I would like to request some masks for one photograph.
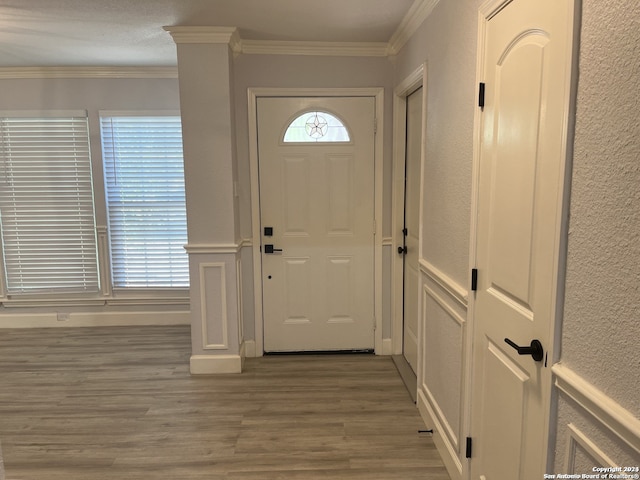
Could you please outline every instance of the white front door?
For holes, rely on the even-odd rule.
[[[262,98],[257,98],[258,144],[262,254],[264,337],[264,352],[374,349],[374,137],[375,101],[373,97],[337,98]],[[337,141],[321,141],[331,138],[332,117],[343,123],[349,135],[349,141],[337,136]],[[297,128],[301,137],[293,137],[293,141],[285,141],[287,126],[302,115],[302,123]]]
[[[495,14],[488,14],[485,26],[483,80],[485,84],[485,105],[481,118],[476,251],[478,283],[474,304],[473,394],[471,418],[472,452],[470,467],[472,480],[540,480],[545,472],[546,446],[548,442],[552,357],[546,353],[551,349],[556,321],[562,233],[566,150],[570,95],[573,24],[573,0],[514,0],[510,2],[492,2]]]
[[[415,373],[417,373],[418,353],[418,304],[419,282],[419,222],[420,204],[422,125],[422,104],[423,90],[420,88],[407,97],[406,122],[405,194],[404,248],[403,301],[403,355]]]

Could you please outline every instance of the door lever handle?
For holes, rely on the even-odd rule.
[[[543,360],[544,355],[544,351],[541,343],[539,340],[535,339],[531,341],[530,346],[519,346],[508,338],[504,338],[505,342],[512,347],[517,351],[519,355],[531,355],[534,361],[538,362]]]
[[[264,253],[267,254],[272,254],[276,252],[282,252],[282,249],[273,248],[275,247],[274,246],[273,244],[265,244],[264,247]]]

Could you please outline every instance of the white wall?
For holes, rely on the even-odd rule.
[[[473,151],[473,121],[476,104],[476,45],[479,2],[475,1],[440,1],[426,20],[399,53],[396,60],[395,85],[399,84],[426,61],[427,78],[426,93],[427,124],[422,186],[423,191],[421,281],[421,353],[418,377],[418,406],[428,426],[436,429],[435,439],[453,478],[461,478],[464,460],[465,410],[468,399],[466,383],[467,304],[469,277],[469,253]]]
[[[424,187],[424,212],[423,251],[424,257],[458,284],[466,287],[468,280],[469,257],[471,180],[473,147],[473,119],[477,87],[475,83],[477,26],[477,6],[481,2],[464,0],[454,2],[440,1],[431,14],[397,56],[396,64],[395,83],[399,83],[426,60],[427,72],[427,127]]]
[[[638,95],[640,91],[640,2],[603,2],[599,0],[583,0],[577,103],[564,314],[560,364],[590,384],[581,390],[578,400],[561,391],[558,400],[559,404],[555,467],[557,471],[575,470],[578,474],[585,464],[594,465],[595,459],[578,443],[575,466],[568,457],[569,440],[577,437],[576,429],[595,444],[596,448],[621,465],[639,465],[640,451],[633,451],[619,436],[618,427],[607,420],[600,421],[579,404],[600,394],[606,406],[629,416],[629,427],[635,427],[636,448],[640,448],[639,430],[640,406],[640,248],[640,120]]]

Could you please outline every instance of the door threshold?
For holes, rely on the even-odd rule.
[[[392,359],[396,367],[401,378],[402,379],[413,402],[416,403],[417,399],[417,377],[416,375],[403,355],[392,355]]]
[[[374,349],[346,349],[344,350],[326,350],[304,351],[277,351],[269,352],[265,351],[264,354],[266,356],[272,356],[295,355],[324,355],[363,354],[370,355],[374,354]]]

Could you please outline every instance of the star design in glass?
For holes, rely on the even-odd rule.
[[[326,135],[328,127],[327,121],[321,116],[316,113],[314,115],[308,118],[305,124],[305,129],[308,135],[313,138],[318,139]]]

